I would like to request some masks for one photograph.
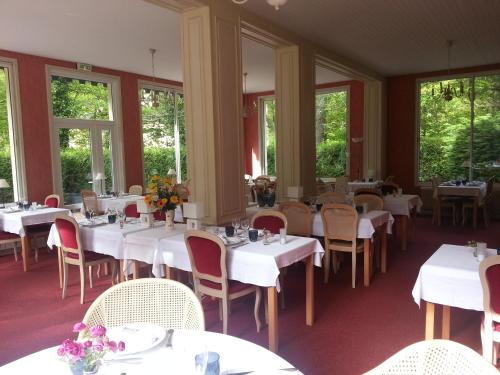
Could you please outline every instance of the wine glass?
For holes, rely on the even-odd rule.
[[[243,230],[244,230],[246,235],[248,236],[248,231],[250,226],[249,219],[247,218],[245,218],[241,220],[241,226]]]
[[[238,228],[239,230],[241,223],[240,225],[240,220],[238,219],[233,219],[232,222],[232,226],[234,227],[235,231],[235,235],[239,234],[238,233]]]

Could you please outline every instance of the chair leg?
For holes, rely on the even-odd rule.
[[[332,264],[333,272],[335,275],[338,271],[338,266],[337,261],[338,263],[336,252],[332,250],[331,252]]]
[[[228,324],[228,300],[227,296],[226,296],[222,298],[222,310],[223,330],[223,334],[227,334]]]
[[[15,260],[16,263],[18,260],[17,248],[17,244],[14,244],[13,248],[13,252]]]
[[[485,329],[483,325],[481,328],[481,335],[482,347],[483,357],[489,362],[493,364],[495,364],[496,357],[494,357],[494,344],[492,336],[487,332],[485,332]]]
[[[323,261],[324,259],[324,283],[327,283],[329,278],[330,259],[330,249],[328,249],[327,245],[329,244],[325,243],[326,251],[325,250]]]
[[[85,285],[85,267],[82,265],[80,265],[80,284],[81,294],[80,303],[82,304],[84,303]],[[91,272],[90,273],[91,275]]]
[[[90,288],[93,288],[93,277],[92,266],[90,266],[88,267],[89,275],[89,280]],[[100,267],[100,266],[101,265],[97,266]]]
[[[353,251],[352,254],[352,288],[355,288],[356,278],[356,255],[357,255],[356,251]]]
[[[117,268],[118,270],[117,261],[113,261],[111,264],[111,281],[112,285],[114,285],[118,283],[118,275]]]
[[[219,299],[219,320],[222,321],[223,321],[223,312],[222,314],[223,306],[223,300],[221,299]]]
[[[279,277],[281,288],[279,295],[280,299],[280,304],[282,309],[285,309],[285,295],[284,290],[285,292],[284,283],[284,277],[283,273],[284,272],[280,273]]]
[[[465,226],[466,222],[466,207],[464,203],[462,206],[462,226]]]
[[[487,228],[489,224],[489,219],[487,211],[486,204],[483,204],[482,206],[483,218],[486,229]]]
[[[261,326],[261,322],[259,314],[261,301],[262,295],[261,289],[260,287],[256,287],[256,296],[255,300],[254,313],[256,324],[257,332],[260,332]]]
[[[68,270],[68,264],[63,260],[63,274],[62,293],[62,299],[65,299],[66,295],[67,286]]]

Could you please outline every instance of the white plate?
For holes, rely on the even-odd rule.
[[[117,354],[124,355],[128,355],[141,352],[146,351],[160,344],[165,339],[166,331],[163,327],[148,323],[130,323],[125,325],[108,329],[107,334],[110,340],[119,341],[123,341],[125,344],[125,350],[121,352],[117,352]]]

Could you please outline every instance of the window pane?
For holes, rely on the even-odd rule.
[[[174,130],[176,110],[175,109],[175,93],[162,90],[155,90],[144,88],[141,91],[141,110],[143,131],[144,169],[144,179],[147,183],[154,170],[162,176],[166,176],[169,169],[176,169],[175,148],[175,134]]]
[[[12,166],[10,140],[9,124],[7,103],[8,93],[7,75],[4,68],[0,67],[0,179],[5,179],[8,183],[10,188],[0,188],[0,203],[7,202],[11,202],[14,200]]]
[[[491,76],[475,77],[474,126],[473,159],[473,179],[482,178],[486,179],[491,176],[500,176],[500,75],[489,75]]]
[[[469,79],[458,79],[433,82],[424,82],[420,84],[420,138],[419,161],[419,182],[431,181],[433,175],[437,175],[447,180],[468,176],[469,171],[466,163],[470,158],[470,103],[467,93],[469,89]],[[447,87],[448,83],[458,96],[454,96],[452,100],[446,101],[441,92],[441,87]],[[463,86],[463,96],[460,88],[461,82]]]
[[[75,119],[111,120],[110,114],[109,101],[110,95],[108,85],[104,83],[85,80],[81,80],[58,76],[51,76],[51,88],[53,115],[58,118]]]
[[[112,148],[111,135],[109,130],[101,130],[102,137],[103,157],[105,176],[106,177],[105,182],[105,188],[103,192],[109,192],[114,191],[113,176],[112,152]]]
[[[316,175],[320,177],[337,177],[346,175],[347,157],[347,91],[343,90],[328,93],[316,94]]]
[[[264,100],[265,132],[265,145],[266,170],[265,172],[267,175],[276,176],[275,155],[276,149],[275,132],[275,99],[269,100]]]
[[[80,193],[82,189],[92,189],[92,162],[90,142],[90,129],[59,129],[61,167],[62,181],[63,185],[64,199],[65,204],[79,203],[81,200]]]

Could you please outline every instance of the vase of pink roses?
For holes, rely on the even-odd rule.
[[[125,343],[112,341],[106,335],[106,327],[99,325],[89,328],[81,322],[74,325],[73,332],[79,333],[79,338],[76,340],[65,339],[57,351],[58,356],[70,365],[71,370],[75,375],[90,374],[96,374],[102,362],[103,357],[109,352],[123,351],[125,348]]]

